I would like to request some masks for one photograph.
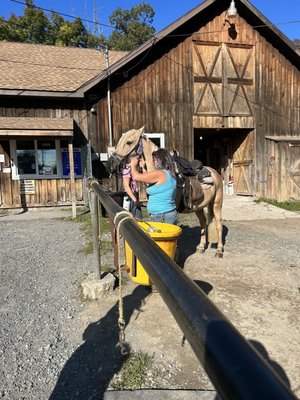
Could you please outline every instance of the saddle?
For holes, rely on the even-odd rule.
[[[209,170],[203,166],[202,162],[198,160],[189,161],[181,157],[176,154],[173,158],[177,180],[176,203],[177,212],[188,211],[195,211],[204,198],[204,194],[203,189],[206,189],[213,184],[213,179]]]

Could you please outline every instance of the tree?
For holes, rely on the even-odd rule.
[[[149,3],[141,3],[129,10],[118,7],[111,15],[109,18],[111,23],[115,28],[108,41],[109,47],[114,50],[119,50],[130,51],[139,46],[152,37],[155,31],[154,27],[152,25],[155,12]]]
[[[26,6],[24,10],[24,15],[18,17],[12,13],[7,21],[2,17],[0,19],[0,40],[53,45],[96,48],[107,41],[103,34],[96,35],[89,31],[85,26],[80,18],[77,18],[73,21],[66,20],[56,12],[53,11],[48,15],[42,10],[34,5],[33,0],[25,0]],[[154,12],[151,6],[144,2],[129,10],[124,10],[117,8],[110,18],[110,22],[116,27],[109,39],[109,47],[116,50],[131,50],[137,47],[152,36],[155,31],[151,25],[153,20]],[[94,16],[95,22],[99,20]]]
[[[49,31],[47,40],[44,44],[50,44],[64,46],[86,47],[91,48],[97,48],[105,41],[105,37],[102,35],[97,36],[87,31],[80,18],[75,19],[73,22],[67,21],[58,14],[53,11],[50,16],[50,21],[51,23]]]
[[[3,40],[32,43],[44,43],[47,37],[47,33],[50,27],[50,24],[48,18],[42,10],[34,8],[33,4],[33,0],[25,0],[26,6],[23,16],[18,17],[13,14],[11,14],[9,18],[6,22],[2,18],[1,24],[1,28],[0,39]],[[6,27],[5,29],[2,29],[2,25]]]
[[[51,12],[49,17],[40,9],[34,6],[33,0],[25,0],[26,6],[24,10],[24,15],[18,17],[12,13],[7,21],[2,17],[0,20],[0,40],[53,45],[83,47],[97,47],[106,40],[103,35],[97,36],[87,31],[81,19],[77,18],[73,21],[66,20],[56,12]]]
[[[300,49],[300,39],[294,39],[293,42],[296,48],[299,49]]]

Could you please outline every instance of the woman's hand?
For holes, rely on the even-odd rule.
[[[130,164],[132,168],[134,168],[138,165],[139,161],[139,158],[138,157],[134,157],[133,159],[132,157]]]

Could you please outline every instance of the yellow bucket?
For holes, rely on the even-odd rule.
[[[157,244],[173,261],[174,259],[176,250],[177,238],[181,235],[182,229],[176,225],[159,222],[138,222],[138,224]],[[148,286],[152,285],[151,279],[133,253],[133,251],[125,240],[125,251],[126,263],[130,277],[135,283]],[[153,232],[149,232],[150,225],[154,227],[157,231]]]

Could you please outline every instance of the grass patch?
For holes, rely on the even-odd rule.
[[[84,213],[77,215],[76,218],[68,217],[64,217],[60,219],[67,221],[83,223],[84,225],[83,230],[88,233],[92,234],[92,226],[91,213],[88,211]],[[101,217],[99,220],[100,229],[101,233],[106,233],[110,231],[110,229],[109,220]]]
[[[61,220],[74,222],[82,224],[82,229],[89,240],[85,247],[79,250],[79,252],[87,255],[93,253],[93,242],[92,227],[91,212],[87,211],[83,213],[76,216],[76,218],[69,217],[65,217],[61,218]],[[110,232],[109,220],[101,217],[99,219],[100,233],[102,234]],[[113,249],[111,242],[105,240],[101,240],[101,251],[105,254]]]
[[[78,252],[78,253],[82,253],[86,255],[94,253],[93,252],[93,242],[91,241],[89,241],[84,248],[80,249]]]
[[[0,210],[0,215],[8,215],[9,213],[9,211],[7,210]]]
[[[113,250],[113,246],[111,242],[104,240],[103,239],[100,243],[100,249],[101,253],[105,254]],[[94,241],[90,240],[85,247],[79,250],[78,252],[86,255],[88,254],[92,254],[93,252],[93,242]]]
[[[146,208],[142,207],[142,218],[145,219],[149,218],[149,214]]]
[[[153,364],[153,357],[143,352],[134,352],[130,354],[124,363],[120,372],[117,378],[115,378],[111,385],[115,390],[136,390],[141,388],[147,377],[147,373]]]
[[[257,203],[264,202],[288,211],[293,211],[295,212],[300,211],[300,201],[288,202],[277,202],[276,200],[272,200],[261,198],[257,200],[253,200]]]

